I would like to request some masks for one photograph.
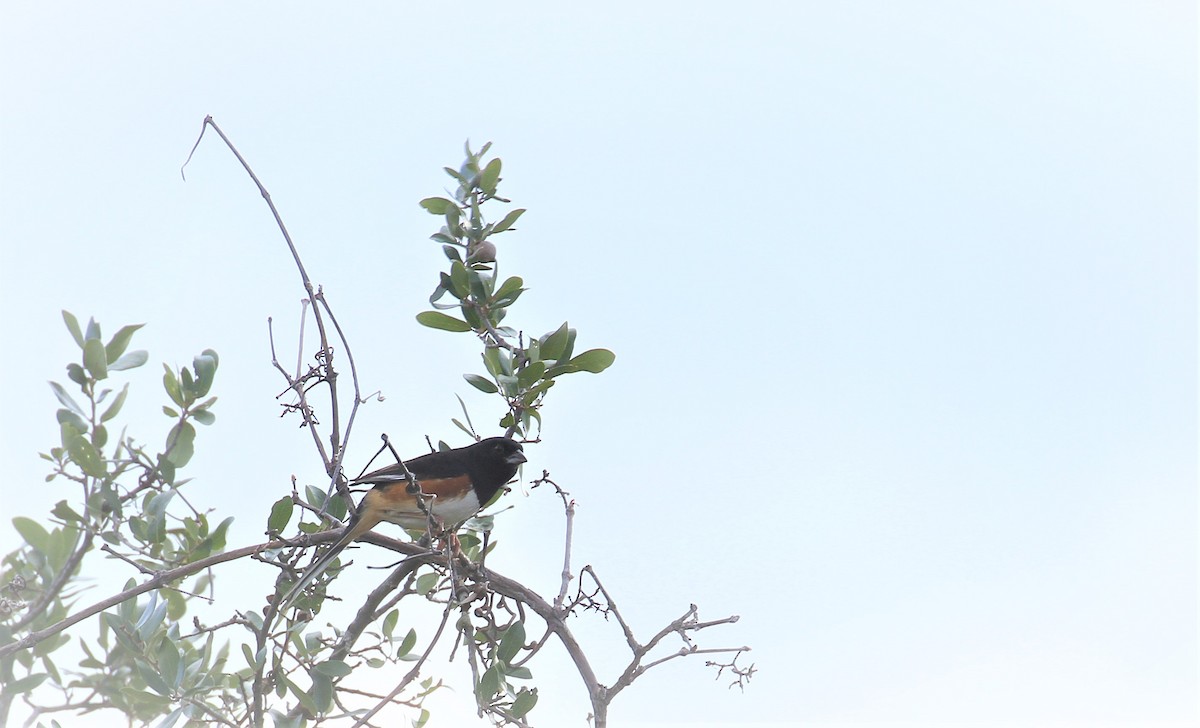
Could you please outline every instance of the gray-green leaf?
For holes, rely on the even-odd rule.
[[[420,201],[420,206],[428,211],[432,214],[439,215],[445,214],[448,209],[457,206],[453,202],[447,199],[439,197],[430,197]]]
[[[112,362],[118,360],[125,351],[133,335],[136,331],[144,326],[144,324],[124,326],[119,330],[105,347],[107,361]]]
[[[92,377],[98,380],[106,379],[107,375],[107,360],[103,343],[98,339],[87,339],[84,343],[83,352],[84,366]]]
[[[148,352],[144,350],[134,350],[124,354],[114,362],[108,365],[109,370],[121,371],[139,367],[146,363],[148,359]]]
[[[268,521],[268,531],[277,533],[281,533],[289,522],[293,514],[294,506],[291,496],[285,496],[276,501],[272,506]]]
[[[463,375],[464,379],[473,386],[484,393],[491,394],[498,392],[498,389],[492,381],[480,375],[468,373]]]
[[[496,223],[492,230],[493,233],[499,233],[511,229],[512,227],[526,210],[524,209],[517,209],[509,212],[500,222]]]
[[[416,317],[416,320],[423,325],[431,328],[454,332],[466,332],[471,330],[471,326],[464,321],[445,314],[438,311],[427,311],[419,313]]]
[[[62,310],[62,315],[65,323],[74,340],[82,348],[84,341],[83,333],[77,318],[73,314],[66,310]]]

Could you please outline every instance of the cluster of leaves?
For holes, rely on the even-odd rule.
[[[25,516],[12,519],[26,545],[2,558],[4,595],[0,600],[0,646],[14,642],[20,635],[53,626],[66,618],[81,592],[84,560],[100,542],[104,550],[147,574],[201,559],[223,550],[230,518],[212,528],[205,514],[193,511],[181,518],[171,508],[186,481],[177,475],[192,457],[196,423],[212,424],[215,398],[208,396],[218,365],[217,353],[207,350],[195,357],[192,369],[165,367],[164,385],[172,405],[162,408],[173,421],[161,450],[151,451],[121,430],[119,437],[109,436],[128,398],[128,382],[117,391],[107,385],[112,375],[144,365],[149,356],[143,350],[126,351],[140,325],[124,326],[107,343],[94,319],[83,328],[73,314],[63,311],[64,322],[80,351],[80,359],[67,365],[67,379],[78,388],[74,394],[57,381],[49,384],[61,407],[56,413],[62,443],[41,456],[53,465],[47,481],[63,479],[79,487],[78,497],[60,500],[52,509],[51,528]],[[82,653],[78,671],[60,669],[54,655],[71,641],[64,633],[38,641],[34,648],[0,656],[0,725],[4,722],[13,700],[22,694],[36,712],[45,708],[34,703],[30,691],[40,685],[58,690],[66,703],[80,702],[89,709],[115,708],[131,716],[149,718],[165,714],[164,707],[187,694],[208,692],[217,685],[224,657],[209,641],[183,639],[176,622],[188,611],[186,593],[170,588],[154,592],[140,604],[130,598],[102,617],[94,645],[80,638],[77,647]],[[200,576],[188,591],[199,592],[208,588],[208,576]]]
[[[524,621],[515,620],[500,631],[491,626],[477,629],[475,635],[476,642],[485,648],[482,662],[486,665],[475,686],[475,698],[484,711],[510,721],[523,719],[538,703],[538,688],[516,687],[510,681],[516,679],[528,680],[533,677],[531,671],[518,659],[520,654],[527,650]]]
[[[452,332],[473,332],[485,342],[482,358],[487,375],[464,373],[465,381],[486,394],[502,394],[509,409],[499,423],[511,435],[532,437],[531,426],[536,421],[540,433],[542,400],[560,376],[577,372],[600,373],[612,365],[616,355],[605,349],[591,349],[575,355],[576,330],[564,322],[558,329],[527,340],[521,331],[502,324],[508,311],[526,289],[522,277],[512,276],[499,283],[496,245],[492,237],[511,230],[525,210],[513,209],[496,222],[488,222],[482,209],[490,202],[510,202],[496,194],[503,164],[499,157],[483,163],[491,143],[474,152],[467,143],[466,158],[458,170],[447,167],[444,171],[458,183],[452,198],[430,197],[420,203],[429,213],[444,217],[444,226],[430,238],[441,245],[449,264],[429,300],[435,310],[422,312],[415,318],[425,326]],[[460,428],[474,436],[473,429],[455,421]],[[458,309],[461,319],[443,312]],[[442,303],[448,295],[454,301]]]

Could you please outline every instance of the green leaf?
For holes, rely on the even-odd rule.
[[[159,673],[167,682],[173,691],[178,689],[182,683],[184,675],[184,665],[178,648],[172,639],[163,639],[159,648],[157,657]],[[161,605],[164,614],[169,603],[164,599]]]
[[[62,500],[57,503],[52,511],[52,514],[64,521],[84,521],[83,517],[71,508],[66,500]]]
[[[74,340],[82,349],[84,342],[84,337],[78,321],[74,315],[68,311],[62,309],[62,315],[65,323]]]
[[[118,394],[113,402],[103,413],[100,419],[102,423],[112,419],[118,415],[127,397],[129,385],[127,383]]]
[[[83,437],[72,425],[66,423],[62,424],[64,443],[72,460],[89,476],[101,478],[107,474],[106,465],[95,447]]]
[[[476,693],[479,698],[484,701],[489,701],[494,695],[500,691],[503,680],[503,674],[502,669],[499,663],[493,663],[482,675],[476,688]]]
[[[85,342],[92,339],[99,340],[101,339],[101,332],[99,324],[92,318],[90,318],[84,334],[84,338]]]
[[[139,674],[148,687],[160,695],[168,697],[171,693],[171,689],[159,674],[150,666],[144,661],[140,659],[136,661],[136,667]]]
[[[470,434],[474,435],[474,427],[467,409],[466,406],[461,397],[456,394],[455,396],[459,403],[462,411],[469,427],[463,428]]]
[[[431,328],[454,332],[463,332],[472,331],[471,326],[464,321],[450,316],[437,311],[425,311],[416,316],[418,323]]]
[[[160,453],[157,457],[156,463],[163,480],[169,483],[174,483],[176,474],[176,466],[167,458]]]
[[[186,709],[183,707],[179,707],[163,718],[163,720],[156,724],[154,728],[172,728],[184,714]]]
[[[220,524],[213,531],[209,537],[214,549],[218,551],[225,550],[227,534],[228,529],[235,519],[231,516],[222,520]]]
[[[502,163],[500,158],[493,158],[486,166],[482,172],[480,182],[480,187],[486,194],[490,195],[494,194],[496,188],[500,177]]]
[[[572,356],[576,340],[577,332],[574,328],[569,328],[567,332],[567,342],[561,354],[557,359],[559,361],[569,360]]]
[[[206,409],[196,409],[191,412],[192,417],[198,422],[203,425],[211,425],[216,421],[216,416],[210,411]]]
[[[468,273],[468,278],[472,295],[479,301],[487,300],[489,293],[488,287],[492,280],[490,276],[485,278],[478,270],[472,268]]]
[[[491,394],[498,392],[498,389],[492,381],[480,375],[468,373],[463,375],[464,379],[473,386],[484,393]]]
[[[119,330],[105,347],[106,360],[112,362],[118,360],[127,348],[133,335],[136,331],[144,326],[144,324],[124,326]]]
[[[612,365],[615,360],[615,353],[605,349],[591,349],[567,361],[567,365],[573,371],[584,371],[594,373],[600,373]]]
[[[86,339],[84,343],[83,352],[83,365],[94,379],[101,380],[107,378],[107,362],[104,345],[97,337],[96,339]]]
[[[524,648],[526,635],[523,623],[518,620],[508,628],[501,639],[497,652],[497,656],[506,663],[510,663],[517,654]]]
[[[318,714],[320,711],[311,696],[292,681],[286,677],[281,677],[282,684],[293,694],[307,712],[314,715]]]
[[[272,506],[268,521],[268,532],[281,533],[289,522],[293,514],[294,506],[291,496],[285,496],[276,501]]]
[[[382,629],[384,636],[390,639],[397,623],[399,614],[397,609],[393,609],[386,615],[382,625]]]
[[[173,495],[173,491],[165,491],[151,497],[149,504],[146,508],[145,519],[142,523],[141,529],[134,528],[136,538],[154,544],[159,543],[164,539],[166,526],[165,512],[167,504]],[[137,519],[131,519],[131,527],[132,529]]]
[[[473,437],[476,435],[469,428],[456,418],[452,418],[451,421],[461,430],[465,433]]]
[[[462,256],[458,248],[455,245],[445,244],[442,247],[444,253],[449,260],[462,262]]]
[[[80,416],[84,416],[84,411],[65,390],[62,386],[55,382],[51,381],[49,383],[58,401],[70,410]],[[81,429],[86,430],[86,427]]]
[[[529,388],[524,394],[523,401],[526,405],[530,405],[544,392],[555,384],[554,379],[545,379],[534,386]]]
[[[528,364],[519,370],[517,378],[518,384],[521,389],[527,389],[540,380],[544,374],[546,369],[545,363],[540,361]]]
[[[242,642],[241,646],[244,658],[251,669],[257,671],[262,665],[262,660],[264,656],[264,653],[260,652],[257,658],[255,654],[248,644]]]
[[[194,454],[194,447],[195,429],[190,422],[185,421],[172,427],[167,440],[169,449],[166,455],[167,459],[178,468],[186,465]]]
[[[173,622],[176,622],[182,618],[187,610],[187,600],[179,591],[170,590],[163,593],[163,597],[167,602],[168,606],[167,611],[167,618]],[[198,558],[204,558],[212,554],[197,551]]]
[[[330,677],[344,677],[352,674],[352,669],[344,662],[340,660],[328,660],[314,665],[314,669],[319,672]]]
[[[470,283],[468,271],[463,263],[459,261],[454,261],[451,263],[450,276],[450,293],[460,300],[468,296],[470,289]]]
[[[449,209],[458,207],[450,200],[439,197],[430,197],[420,201],[420,206],[432,214],[439,215],[445,214]]]
[[[185,406],[185,401],[182,395],[179,380],[173,370],[164,363],[164,379],[163,377],[164,388],[174,403],[181,407]]]
[[[569,330],[568,323],[564,322],[558,329],[540,338],[541,346],[540,345],[541,358],[550,360],[557,360],[562,356],[567,344],[569,335]]]
[[[511,374],[511,357],[502,349],[498,347],[492,347],[485,350],[482,356],[486,367],[490,374],[497,377],[507,374]]]
[[[194,357],[193,364],[197,379],[195,385],[190,388],[197,398],[205,396],[208,392],[212,385],[219,362],[218,354],[210,349],[206,349],[199,355]]]
[[[135,350],[126,353],[107,367],[111,371],[121,371],[139,367],[145,364],[148,359],[148,352],[144,350]]]
[[[446,228],[452,233],[458,235],[462,235],[463,231],[460,224],[461,210],[457,205],[452,204],[445,212]]]
[[[415,591],[422,596],[426,595],[434,589],[441,577],[439,573],[433,572],[423,574],[417,578],[414,587]]]
[[[87,376],[82,366],[76,363],[71,363],[66,366],[69,379],[82,387],[87,383]]]
[[[522,278],[514,276],[505,280],[492,296],[493,303],[507,306],[516,300],[520,293],[524,291]]]
[[[399,657],[410,654],[415,646],[417,639],[417,634],[414,629],[410,628],[397,651],[396,656]]]
[[[41,684],[49,675],[45,673],[36,673],[10,682],[6,682],[3,686],[2,693],[6,696],[15,696],[30,692]]]
[[[309,505],[319,509],[322,507],[326,499],[325,491],[311,485],[307,485],[305,491],[305,499]]]
[[[151,591],[151,596],[136,625],[137,632],[143,642],[147,641],[161,625],[166,615],[167,601],[157,599],[157,593]]]
[[[69,423],[75,429],[77,433],[84,432],[88,432],[88,423],[84,422],[83,418],[67,409],[54,410],[54,418],[59,421],[59,426],[63,423]]]
[[[532,689],[520,691],[513,702],[512,706],[510,710],[514,717],[521,718],[528,714],[536,705],[538,701],[538,692],[536,687]]]
[[[309,672],[312,683],[309,693],[312,697],[312,701],[317,707],[320,712],[328,710],[332,703],[333,693],[333,687],[331,678],[319,671],[315,669]]]
[[[509,397],[517,395],[517,377],[510,375],[498,375],[496,380],[504,394]]]
[[[51,538],[49,532],[37,522],[26,517],[16,517],[11,520],[14,527],[24,540],[37,551],[45,553],[51,549]]]
[[[479,533],[494,531],[494,514],[487,515],[477,516],[467,520],[464,524],[464,529]],[[461,538],[464,542],[468,542],[473,539],[478,543],[478,537],[474,536],[469,533],[464,533]],[[501,488],[485,507],[497,501],[504,494]],[[491,544],[494,546],[495,542]]]
[[[479,330],[485,328],[482,320],[475,307],[469,305],[463,307],[462,311],[468,325],[474,330]]]
[[[511,229],[512,227],[526,210],[524,209],[516,209],[511,211],[499,222],[492,228],[492,233],[499,233]]]

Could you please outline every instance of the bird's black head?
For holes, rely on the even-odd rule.
[[[468,456],[472,480],[481,504],[488,502],[501,487],[515,476],[519,466],[526,461],[521,443],[505,437],[492,437],[480,441],[463,449],[464,453]]]
[[[502,464],[510,470],[506,481],[515,474],[518,466],[527,461],[521,444],[507,437],[492,437],[480,441],[469,448],[476,452],[481,460],[492,465]]]

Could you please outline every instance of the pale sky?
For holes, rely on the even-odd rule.
[[[0,554],[20,545],[11,516],[41,517],[72,490],[45,482],[39,453],[57,444],[56,403],[47,385],[77,352],[60,320],[63,307],[106,327],[145,322],[134,344],[151,352],[125,408],[144,441],[165,436],[159,361],[180,365],[208,346],[219,352],[217,424],[200,432],[189,488],[196,502],[236,517],[230,547],[260,541],[269,506],[299,480],[321,481],[309,436],[276,416],[282,383],[269,363],[266,317],[293,340],[302,289],[266,206],[229,153],[208,137],[181,182],[179,171],[206,114],[213,114],[272,192],[314,280],[323,286],[350,338],[365,388],[388,396],[360,413],[350,460],[366,460],[385,430],[407,455],[423,452],[425,435],[464,445],[455,393],[466,398],[476,423],[495,422],[495,406],[460,378],[481,368],[470,340],[416,325],[445,258],[427,238],[439,224],[416,203],[443,190],[465,140],[491,141],[505,164],[504,192],[529,211],[499,242],[502,275],[521,275],[529,288],[509,319],[535,336],[570,320],[584,349],[602,345],[618,355],[608,373],[569,377],[552,393],[526,478],[547,470],[579,500],[574,555],[597,569],[640,635],[648,636],[696,602],[704,619],[740,614],[740,623],[701,635],[703,646],[751,645],[759,672],[743,695],[715,682],[700,658],[651,671],[612,704],[611,725],[1194,725],[1197,720],[1197,10],[1193,2],[1155,2],[860,2],[388,4],[7,3],[0,11],[0,318],[8,355],[0,359],[1,455],[10,468],[0,490]],[[563,522],[551,497],[509,495],[492,566],[548,593],[556,590]],[[583,726],[587,707],[575,676],[552,659],[536,675],[543,701],[530,717],[537,726]],[[623,669],[622,638],[612,624],[588,615],[573,622],[606,683]],[[272,574],[253,568],[217,582],[231,609],[269,591]],[[470,693],[464,685],[435,701],[433,726],[458,726]],[[132,574],[114,565],[89,594],[99,599]],[[364,549],[356,563],[389,563]]]

